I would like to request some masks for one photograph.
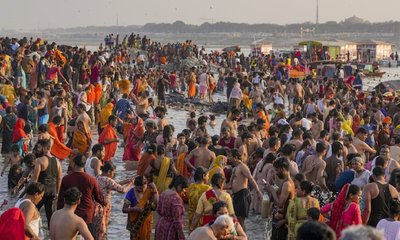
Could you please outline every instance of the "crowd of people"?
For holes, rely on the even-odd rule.
[[[0,216],[0,234],[2,239],[44,239],[42,229],[47,228],[51,239],[74,239],[78,234],[85,239],[107,239],[111,216],[112,192],[125,193],[121,212],[127,215],[127,229],[132,240],[222,239],[241,240],[249,239],[245,220],[251,215],[260,215],[271,220],[272,232],[265,237],[272,239],[400,239],[400,101],[395,92],[365,92],[360,84],[354,85],[352,80],[342,78],[340,73],[333,79],[317,79],[310,76],[304,79],[290,79],[280,63],[297,62],[275,55],[246,57],[233,53],[207,53],[190,41],[164,45],[133,34],[119,42],[119,36],[108,35],[97,51],[89,51],[84,48],[62,46],[42,40],[0,38],[0,105],[2,140],[1,152],[5,159],[1,174],[8,173],[9,196],[19,200]],[[213,95],[226,96],[228,111],[216,135],[211,135],[208,129],[217,127],[216,117],[192,110],[183,131],[176,133],[176,124],[167,117],[169,105],[166,96],[167,92],[182,94],[187,100],[198,99],[202,102],[214,102]],[[135,176],[118,182],[114,179],[117,169],[115,163],[116,158],[137,163]],[[168,73],[163,67],[166,63],[190,57],[199,58],[203,65]],[[132,49],[146,51],[148,60],[132,53]],[[48,226],[42,227],[40,211],[43,206]],[[118,147],[124,147],[123,156],[115,155]],[[218,65],[218,72],[211,72],[210,64]]]

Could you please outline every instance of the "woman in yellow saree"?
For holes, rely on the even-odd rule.
[[[224,168],[227,162],[227,160],[226,156],[220,155],[218,155],[213,161],[211,165],[208,173],[209,177],[209,179],[212,179],[212,177],[215,173],[219,173],[224,177],[225,177],[224,172]]]
[[[317,199],[310,196],[313,187],[310,181],[304,181],[300,183],[300,188],[297,192],[297,197],[290,200],[287,212],[288,226],[288,240],[295,240],[296,238],[298,229],[307,221],[307,210],[314,207],[320,209],[319,203]]]
[[[153,170],[153,182],[154,182],[156,186],[158,191],[161,193],[165,190],[167,190],[172,181],[173,177],[173,176],[177,174],[177,171],[174,164],[169,157],[165,157],[165,149],[164,145],[158,145],[157,148],[157,157],[151,164],[151,166]]]
[[[130,232],[130,240],[150,240],[151,238],[152,227],[153,217],[152,211],[155,211],[158,201],[158,193],[156,188],[154,184],[152,183],[147,184],[146,178],[142,176],[137,176],[134,181],[134,187],[126,194],[122,211],[128,214],[127,228]]]
[[[189,193],[188,198],[189,196],[189,205],[188,212],[189,222],[189,226],[191,226],[193,217],[197,207],[198,202],[202,194],[207,191],[211,189],[211,186],[207,184],[208,180],[208,174],[204,168],[200,167],[197,167],[194,174],[194,179],[195,183],[190,184],[188,189]],[[201,222],[199,222],[199,226],[201,226]]]
[[[83,122],[84,121],[78,121],[77,123],[77,127],[74,132],[73,134],[72,145],[72,149],[77,149],[79,153],[85,155],[89,153],[92,142],[91,133]]]

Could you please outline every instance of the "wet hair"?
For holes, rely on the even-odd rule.
[[[281,140],[277,137],[273,136],[269,138],[268,142],[269,148],[272,148],[276,146],[280,141]]]
[[[50,150],[51,143],[49,139],[41,139],[36,143],[39,145],[45,148],[49,148]]]
[[[209,140],[208,137],[202,136],[204,137],[200,137],[199,142],[201,145],[205,145],[208,144]]]
[[[296,150],[296,146],[293,144],[287,143],[289,144],[285,144],[280,150],[281,153],[285,156],[289,156],[295,152]]]
[[[156,145],[152,143],[153,144],[149,144],[146,149],[146,152],[150,154],[154,154],[157,150],[157,146]]]
[[[73,158],[73,163],[78,167],[83,168],[85,166],[86,160],[85,156],[83,154],[79,154]]]
[[[26,189],[26,193],[29,195],[33,195],[43,193],[45,191],[45,187],[42,183],[36,182],[33,182],[29,183],[29,184]]]
[[[216,173],[212,176],[211,180],[211,184],[212,186],[216,186],[220,188],[222,187],[219,185],[219,181],[222,180],[224,180],[225,182],[225,180],[224,176],[220,173]]]
[[[190,113],[190,118],[195,118],[196,117],[196,113],[193,111],[191,112]]]
[[[288,171],[289,169],[290,164],[288,159],[285,157],[279,157],[278,160],[277,158],[273,164],[274,167],[278,169],[284,169]]]
[[[301,182],[306,181],[306,177],[305,174],[301,173],[297,173],[294,178],[296,180],[301,183]]]
[[[193,150],[198,146],[197,142],[193,140],[189,140],[187,144],[188,148],[188,152],[189,152]]]
[[[96,154],[98,151],[102,151],[104,149],[104,145],[99,143],[94,145],[93,144],[92,150],[92,154]]]
[[[181,138],[182,137],[186,138],[186,135],[183,133],[178,133],[177,135],[177,139]]]
[[[308,209],[307,212],[307,217],[311,218],[314,221],[318,221],[320,216],[320,211],[319,209],[315,207],[312,207]]]
[[[375,167],[379,166],[380,167],[385,167],[385,165],[387,162],[385,159],[379,156],[379,157],[376,158],[375,163]]]
[[[58,115],[54,117],[53,118],[52,122],[56,125],[57,125],[61,124],[62,118],[62,117]]]
[[[211,139],[212,141],[213,146],[214,145],[218,145],[219,139],[220,138],[219,135],[214,135],[214,137],[213,135]]]
[[[174,188],[178,188],[176,187],[180,186],[183,188],[187,188],[188,187],[188,183],[186,179],[182,175],[178,175],[174,177],[170,185],[169,186],[170,189]]]
[[[240,153],[238,149],[235,148],[231,150],[231,156],[235,158],[236,157],[237,158],[241,158],[242,155]]]
[[[356,135],[359,134],[368,134],[368,132],[365,128],[361,127],[357,130]]]
[[[103,172],[114,171],[116,168],[115,164],[110,161],[105,163],[104,164],[101,168],[102,173]]]
[[[263,160],[263,164],[259,171],[260,174],[262,172],[265,165],[269,163],[273,163],[276,157],[275,156],[273,153],[268,153],[266,157]]]
[[[322,130],[320,133],[320,138],[324,138],[329,135],[329,132],[326,130]]]
[[[212,215],[214,215],[215,216],[220,209],[224,207],[227,208],[228,208],[228,204],[224,201],[217,201],[219,202],[215,202],[212,207],[213,207],[212,210]]]
[[[275,126],[271,126],[268,131],[269,135],[272,136],[278,133],[279,133],[279,129]]]
[[[354,195],[358,194],[361,190],[362,189],[358,186],[353,184],[351,184],[348,189],[347,195],[346,198],[349,198],[350,194]]]
[[[310,221],[312,222],[307,222],[302,225],[298,230],[298,232],[296,240],[311,240],[309,239],[318,240],[336,240],[336,236],[335,233],[328,225],[320,223],[316,221]]]
[[[26,166],[31,166],[33,165],[36,158],[36,156],[32,153],[27,153],[29,154],[25,155],[22,161]]]
[[[306,195],[312,194],[311,193],[313,189],[313,184],[309,181],[302,181],[300,184],[300,189],[304,191]]]
[[[337,142],[333,142],[331,146],[332,150],[333,155],[334,154],[338,154],[341,149],[343,149],[343,145],[339,142],[335,141]]]
[[[199,167],[195,169],[194,177],[194,181],[196,182],[202,180],[207,172],[206,171],[203,167]]]
[[[375,177],[380,177],[385,176],[385,169],[383,167],[379,166],[375,166],[375,167],[372,172]]]
[[[108,119],[108,122],[111,123],[111,122],[116,120],[118,118],[114,115],[110,115]]]
[[[134,186],[142,186],[144,185],[145,177],[141,175],[137,176],[134,180]]]
[[[391,214],[395,216],[400,215],[400,201],[399,199],[395,199],[391,198],[392,199],[389,199],[388,203],[390,215]]]
[[[248,132],[244,132],[241,137],[242,141],[246,140],[244,139],[249,139],[253,138],[253,135],[252,134]]]
[[[321,153],[326,150],[328,149],[325,143],[319,142],[316,144],[316,151],[317,153]]]
[[[38,131],[41,133],[48,132],[49,128],[50,127],[46,124],[43,124],[38,127]]]
[[[238,131],[239,132],[244,131],[248,131],[248,129],[246,125],[242,124],[240,125],[239,125],[237,129]]]
[[[64,194],[64,199],[65,203],[71,206],[77,204],[81,198],[82,196],[82,194],[77,187],[72,187],[68,189],[67,189]]]
[[[201,124],[207,123],[208,117],[204,116],[202,116],[198,118],[198,125],[203,125]]]

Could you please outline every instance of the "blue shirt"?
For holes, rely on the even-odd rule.
[[[124,119],[126,114],[126,111],[129,110],[133,110],[130,104],[130,101],[127,99],[122,98],[122,99],[119,100],[116,105],[116,111],[118,114],[119,118]]]

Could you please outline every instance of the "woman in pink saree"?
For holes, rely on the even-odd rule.
[[[132,124],[130,128],[128,136],[126,142],[123,156],[123,160],[126,161],[138,161],[140,158],[142,146],[143,145],[140,141],[143,137],[145,129],[143,120],[140,117],[136,116],[132,119]]]
[[[342,231],[349,226],[362,224],[361,213],[359,203],[361,196],[361,189],[356,185],[346,184],[342,189],[339,194],[335,201],[326,205],[321,208],[321,214],[326,218],[330,220],[327,223],[335,232],[338,240],[339,239]]]

